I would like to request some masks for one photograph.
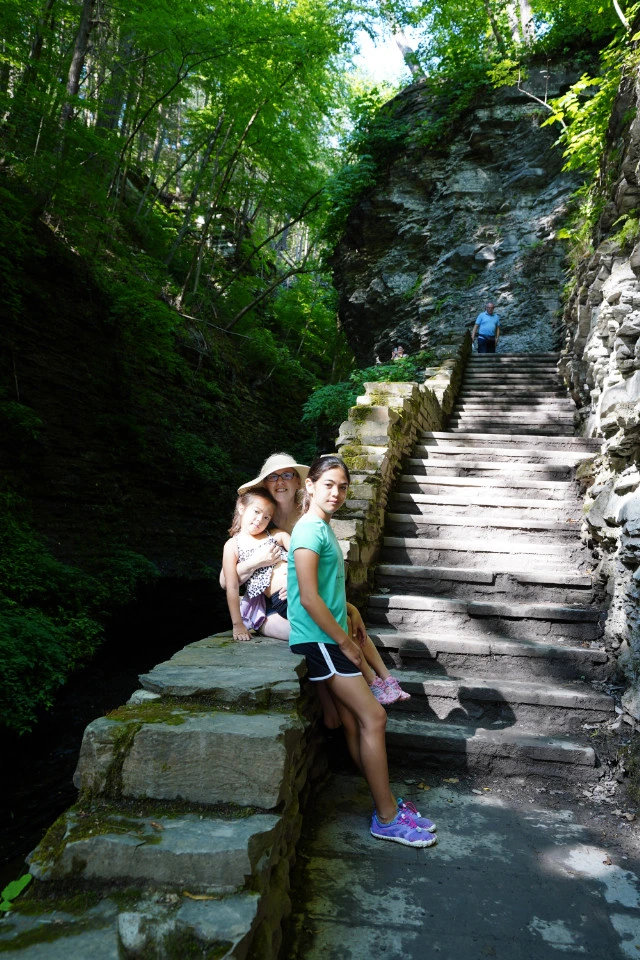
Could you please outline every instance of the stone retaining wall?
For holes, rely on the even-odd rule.
[[[444,429],[444,420],[452,411],[462,378],[466,361],[471,351],[470,336],[467,332],[456,352],[436,368],[427,368],[425,383],[378,382],[365,384],[365,392],[350,410],[349,419],[341,425],[337,445],[338,452],[343,457],[351,472],[350,497],[332,524],[342,545],[347,566],[347,586],[351,600],[358,605],[364,601],[373,587],[374,565],[378,556],[384,527],[387,500],[403,459],[411,452],[420,431],[438,431]]]
[[[567,338],[565,355],[560,365],[579,410],[582,435],[605,437],[602,455],[581,471],[587,489],[583,535],[593,548],[598,582],[612,600],[604,634],[609,650],[617,656],[630,687],[623,701],[632,718],[640,720],[640,473],[638,467],[640,460],[640,250],[638,222],[640,211],[640,76],[637,69],[621,83],[611,119],[609,153],[601,181],[613,183],[595,232],[595,251],[578,265],[575,287],[565,311]]]
[[[289,887],[305,802],[327,766],[315,722],[317,705],[299,686],[305,674],[304,658],[294,656],[283,642],[262,638],[239,644],[223,633],[191,644],[139,679],[143,686],[125,706],[91,723],[85,732],[75,779],[80,801],[55,822],[29,859],[34,882],[0,924],[0,952],[13,960],[59,960],[64,956],[102,960],[180,960],[187,956],[239,960],[273,960],[281,950],[283,922],[290,912]]]

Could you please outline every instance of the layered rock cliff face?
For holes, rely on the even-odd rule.
[[[457,120],[455,133],[447,142],[428,149],[415,144],[398,156],[372,192],[363,197],[352,210],[345,235],[334,254],[335,281],[340,294],[340,317],[351,344],[360,362],[371,363],[376,355],[385,360],[396,342],[408,349],[432,348],[442,357],[455,344],[488,300],[493,300],[503,320],[503,349],[509,352],[557,349],[561,339],[561,299],[564,280],[564,246],[555,235],[565,216],[567,200],[578,184],[576,177],[562,172],[562,157],[554,145],[558,130],[541,124],[550,114],[540,103],[514,87],[482,93],[463,118]],[[429,117],[433,96],[425,81],[403,91],[391,104],[398,123],[410,122],[413,132]],[[561,94],[578,77],[568,69],[532,70],[524,88],[540,99]]]
[[[586,501],[586,535],[593,544],[600,580],[612,598],[605,634],[610,647],[619,652],[620,663],[632,687],[624,700],[633,715],[640,720],[640,439],[640,250],[638,220],[640,213],[640,117],[636,115],[640,99],[640,73],[636,71],[622,81],[610,122],[608,157],[603,179],[612,185],[595,232],[595,250],[578,266],[575,289],[565,310],[567,333],[566,356],[561,365],[580,411],[583,435],[605,437],[603,453],[596,463]]]

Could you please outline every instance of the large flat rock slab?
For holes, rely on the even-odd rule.
[[[128,891],[130,906],[122,911],[114,900],[104,899],[98,906],[73,914],[54,908],[34,916],[13,912],[0,927],[0,955],[11,960],[121,960],[137,958],[214,957],[218,960],[245,960],[259,922],[260,895],[252,891],[227,897],[199,901],[176,895],[165,896],[161,899],[136,896],[134,891]]]
[[[111,901],[106,900],[81,912],[69,913],[65,908],[39,912],[34,915],[20,913],[18,909],[5,916],[0,926],[0,956],[9,960],[86,960],[121,960],[116,924],[117,920],[117,906]]]
[[[196,714],[175,710],[160,722],[145,722],[144,708],[125,708],[119,712],[119,719],[100,718],[89,725],[85,731],[74,783],[80,790],[103,794],[115,798],[119,796],[168,800],[183,800],[203,804],[230,803],[272,810],[280,801],[303,748],[304,722],[294,716],[262,713],[245,715],[213,710]]]
[[[149,672],[139,677],[143,688],[154,693],[177,697],[207,697],[217,703],[233,705],[235,709],[267,708],[294,703],[300,695],[299,681],[305,671],[304,658],[292,654],[287,643],[266,638],[258,638],[248,642],[238,643],[227,635],[216,635],[189,645],[175,654],[172,658],[157,665]]]
[[[149,819],[133,819],[117,815],[97,821],[91,817],[91,835],[81,835],[88,832],[86,823],[71,810],[64,818],[65,841],[55,853],[33,854],[30,859],[30,871],[38,880],[53,881],[68,878],[102,882],[128,882],[201,893],[229,894],[241,890],[249,878],[269,869],[269,853],[278,840],[282,822],[280,817],[270,814],[260,814],[234,820],[205,817],[197,814]]]

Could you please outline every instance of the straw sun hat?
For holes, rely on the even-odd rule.
[[[266,459],[257,477],[245,483],[238,488],[238,494],[240,495],[255,487],[262,485],[267,477],[271,474],[281,472],[287,469],[294,469],[299,476],[301,481],[305,480],[309,470],[309,466],[296,463],[293,458],[284,453],[275,453]]]

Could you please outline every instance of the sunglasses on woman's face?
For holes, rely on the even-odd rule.
[[[265,482],[276,482],[279,480],[289,481],[298,475],[295,473],[297,472],[290,470],[279,473],[273,473],[269,475],[265,478]]]

